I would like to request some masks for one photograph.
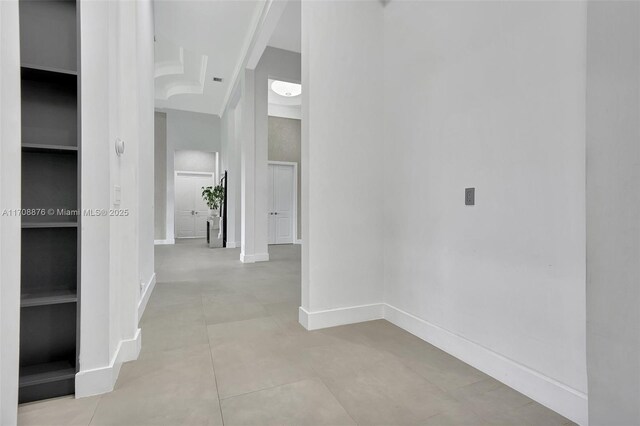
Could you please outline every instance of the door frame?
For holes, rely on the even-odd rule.
[[[293,215],[292,226],[293,230],[292,237],[292,244],[296,244],[298,241],[297,233],[298,223],[298,214],[297,210],[298,202],[297,198],[298,176],[298,162],[280,161],[273,161],[269,160],[267,165],[272,165],[293,166],[293,173],[294,177],[293,182]]]
[[[178,174],[185,174],[199,176],[211,176],[212,186],[216,185],[216,172],[201,172],[182,170],[175,170],[174,173],[174,182],[177,182]],[[203,237],[177,237],[176,233],[177,228],[176,223],[178,217],[177,212],[177,203],[175,202],[176,198],[177,184],[175,184],[173,189],[174,193],[174,204],[173,208],[174,212],[174,224],[173,222],[174,230],[174,239],[197,239]]]

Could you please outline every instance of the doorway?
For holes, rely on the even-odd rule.
[[[175,224],[176,238],[206,238],[206,223],[208,215],[208,208],[201,195],[203,187],[211,186],[215,185],[214,177],[214,173],[197,172],[179,171],[175,171]]]
[[[282,162],[270,161],[268,165],[268,184],[269,188],[268,209],[268,244],[294,244],[297,231],[297,199],[297,163],[291,162]]]

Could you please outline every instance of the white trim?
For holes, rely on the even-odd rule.
[[[97,395],[113,391],[122,363],[138,359],[141,347],[141,330],[137,329],[133,338],[120,341],[116,350],[108,366],[78,372],[75,377],[75,394],[76,398]]]
[[[175,177],[176,177],[180,174],[184,175],[201,176],[211,176],[213,180],[214,178],[215,179],[215,172],[202,172],[186,171],[183,170],[179,171],[175,171]],[[214,181],[215,184],[215,180],[214,179]]]
[[[145,285],[143,289],[140,300],[138,304],[138,321],[140,321],[142,317],[149,299],[155,287],[156,283],[156,273],[154,272],[149,281]]]
[[[244,253],[240,253],[240,261],[243,263],[252,263],[269,261],[269,254],[267,253],[262,253],[251,255],[245,255]]]
[[[298,245],[302,244],[302,239],[296,239],[295,242],[295,244],[299,244]]]
[[[272,103],[268,103],[268,116],[273,117],[302,120],[301,105],[283,105]]]
[[[165,239],[161,240],[154,240],[154,245],[170,245],[175,244],[175,239]]]
[[[297,201],[298,168],[298,162],[278,161],[268,161],[268,165],[274,165],[289,166],[293,167],[293,198],[292,202],[293,206],[292,209],[293,213],[292,228],[292,242],[290,243],[296,244],[297,234],[298,219],[297,214]]]
[[[556,412],[581,425],[588,425],[588,416],[587,395],[539,372],[533,370],[492,350],[438,326],[385,303],[384,318],[388,321],[502,382]]]
[[[238,248],[240,247],[240,243],[233,241],[227,241],[226,246],[226,248]]]
[[[299,308],[299,322],[308,330],[314,330],[342,325],[357,323],[384,318],[384,304],[380,303],[376,304],[372,304],[310,312],[302,307]]]
[[[0,209],[13,209],[21,206],[21,178],[20,143],[21,137],[20,74],[19,17],[19,3],[14,1],[0,1],[0,185]],[[20,299],[20,242],[21,228],[19,216],[4,215],[0,217],[0,379],[0,425],[17,425],[19,368],[19,329]]]
[[[311,312],[299,307],[299,322],[308,330],[312,330],[379,319],[384,319],[496,379],[556,412],[581,425],[588,425],[588,398],[586,394],[472,341],[445,329],[385,303],[381,303]]]

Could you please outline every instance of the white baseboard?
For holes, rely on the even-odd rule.
[[[379,319],[384,319],[461,360],[575,422],[581,425],[588,425],[588,414],[587,395],[560,382],[474,342],[390,305],[383,303],[311,312],[299,307],[299,321],[307,330],[313,330]]]
[[[261,253],[250,255],[246,255],[242,252],[240,255],[240,261],[244,263],[251,263],[269,261],[269,254],[267,253]]]
[[[384,304],[370,304],[344,308],[340,308],[320,311],[310,312],[301,307],[299,309],[299,322],[308,330],[314,330],[342,325],[350,324],[379,319],[382,319],[384,315]]]
[[[296,239],[294,243],[295,244],[302,244],[302,239]]]
[[[156,276],[155,271],[144,287],[140,300],[138,304],[138,321],[142,320],[141,319],[149,299],[155,287],[156,283]]]
[[[155,240],[154,241],[154,245],[168,245],[175,244],[175,239],[171,238],[173,239]]]
[[[76,374],[75,381],[75,394],[76,398],[97,395],[113,391],[122,363],[137,359],[141,348],[141,330],[138,328],[133,338],[120,341],[109,365],[94,369],[81,371]]]
[[[241,243],[232,241],[227,241],[226,246],[226,248],[239,248]]]
[[[587,395],[487,348],[465,338],[385,303],[384,316],[386,320],[437,347],[494,378],[575,422],[581,425],[587,425],[588,421]]]

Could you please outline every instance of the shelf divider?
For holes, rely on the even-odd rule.
[[[21,68],[29,70],[39,71],[70,75],[77,76],[77,71],[54,67],[35,65],[26,63],[22,63]]]
[[[75,291],[65,290],[58,290],[60,291],[55,291],[27,294],[23,294],[21,300],[21,307],[29,307],[60,304],[63,303],[73,303],[77,302],[77,295]]]
[[[22,145],[22,150],[28,152],[60,152],[77,153],[79,147],[75,146],[67,145],[43,144],[39,144],[27,143]]]
[[[27,228],[31,229],[36,228],[77,228],[78,225],[77,222],[61,222],[63,221],[57,222],[53,221],[49,222],[28,222],[22,221],[22,229]]]
[[[21,367],[19,382],[19,387],[23,387],[36,385],[71,379],[75,377],[75,367],[68,361],[57,361],[59,362],[54,362]]]

